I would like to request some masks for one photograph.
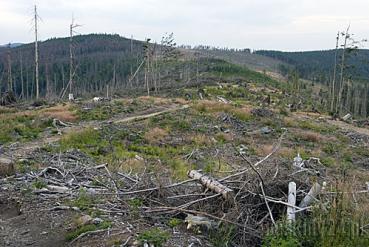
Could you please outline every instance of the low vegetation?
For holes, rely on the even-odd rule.
[[[51,181],[70,190],[59,203],[94,217],[105,218],[101,223],[78,225],[66,233],[66,240],[72,241],[87,232],[117,227],[122,222],[128,222],[124,227],[135,233],[124,239],[115,240],[121,244],[127,239],[130,245],[136,240],[142,245],[146,243],[156,246],[170,246],[174,236],[170,233],[178,231],[193,235],[212,246],[230,246],[254,243],[265,246],[365,246],[369,244],[364,230],[355,235],[344,227],[349,222],[353,228],[368,221],[367,199],[352,193],[363,187],[368,173],[364,168],[368,157],[365,136],[332,124],[325,114],[310,114],[306,111],[314,109],[312,97],[303,99],[301,108],[293,108],[294,100],[288,97],[294,91],[289,85],[272,79],[265,74],[251,71],[242,67],[217,60],[208,60],[202,75],[209,81],[194,86],[190,85],[162,97],[147,97],[97,102],[85,101],[42,108],[29,113],[0,108],[5,117],[0,120],[0,144],[8,144],[16,141],[25,142],[56,135],[52,119],[78,124],[62,129],[60,139],[42,147],[31,161],[25,160],[16,163],[17,173],[31,173],[28,192],[47,188]],[[325,181],[330,185],[309,211],[299,213],[297,222],[293,224],[285,220],[286,205],[277,201],[285,202],[289,180],[295,180],[298,185],[298,202],[314,183]],[[200,186],[176,187],[169,189],[166,185],[189,179],[187,172],[194,169],[227,184],[238,193],[235,202],[230,203],[223,198],[211,192]],[[208,215],[216,224],[217,228],[196,226],[191,230],[185,231],[187,210],[194,210],[197,215]],[[137,121],[115,122],[127,117],[146,114],[180,106],[186,104],[191,107]],[[223,178],[246,169],[270,153],[274,154],[259,166],[229,180]],[[292,160],[299,154],[306,163],[307,170],[297,172]],[[60,168],[34,178],[41,168],[53,165]],[[174,205],[181,210],[159,208],[167,205]],[[272,198],[269,204],[265,202],[263,193]],[[277,223],[274,228],[269,209]],[[274,153],[276,145],[280,140],[280,148]],[[62,182],[65,177],[73,175],[70,180]],[[44,157],[51,163],[45,164]]]

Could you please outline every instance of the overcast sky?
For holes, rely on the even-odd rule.
[[[80,34],[97,33],[116,33],[126,37],[132,36],[137,39],[143,39],[147,37],[160,41],[162,35],[167,32],[174,32],[175,38],[178,44],[188,44],[192,45],[205,44],[224,47],[285,50],[289,51],[298,50],[313,50],[334,48],[335,42],[335,35],[338,30],[344,30],[351,22],[351,31],[359,38],[369,38],[369,0],[222,0],[36,0],[0,0],[0,44],[12,42],[32,42],[33,36],[31,25],[33,4],[37,4],[42,21],[39,27],[39,34],[41,41],[53,37],[64,37],[68,35],[68,30],[73,12],[77,23],[83,25],[79,30]]]

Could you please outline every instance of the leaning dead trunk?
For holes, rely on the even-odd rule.
[[[317,199],[316,199],[320,192],[321,192],[322,186],[318,183],[314,183],[314,184],[306,196],[304,197],[299,206],[300,208],[304,208],[309,206],[313,204]]]
[[[201,184],[210,190],[211,190],[217,193],[222,194],[223,198],[227,199],[225,200],[230,200],[234,198],[234,194],[233,190],[227,187],[215,180],[215,179],[202,174],[199,172],[195,170],[192,170],[188,172],[188,176],[191,178],[199,180]]]

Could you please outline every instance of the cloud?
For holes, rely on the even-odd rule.
[[[73,13],[77,22],[84,26],[78,30],[82,33],[116,33],[141,39],[148,37],[158,41],[165,32],[174,32],[178,43],[189,44],[208,44],[217,46],[240,47],[247,47],[259,49],[307,50],[318,49],[325,49],[333,47],[335,33],[351,23],[352,31],[361,37],[369,37],[367,10],[369,6],[369,0],[352,0],[348,2],[333,0],[200,0],[106,0],[102,1],[82,0],[37,0],[40,15],[44,21],[40,23],[40,38],[44,39],[68,35],[68,27]],[[0,33],[1,31],[0,43],[6,43],[10,41],[31,42],[33,38],[30,32],[33,2],[28,0],[0,0]]]

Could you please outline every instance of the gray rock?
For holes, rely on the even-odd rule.
[[[266,127],[262,127],[260,130],[261,133],[264,134],[268,134],[272,132],[272,129],[267,126]]]

